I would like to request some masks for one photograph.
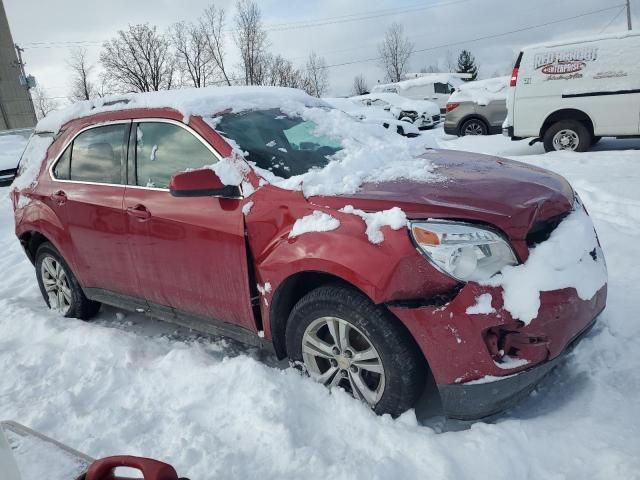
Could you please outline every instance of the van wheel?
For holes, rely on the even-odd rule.
[[[84,294],[76,278],[63,258],[51,243],[45,242],[38,249],[36,253],[36,273],[39,286],[44,299],[48,307],[65,317],[87,320],[97,314],[101,306],[99,302],[89,300]]]
[[[426,363],[413,339],[384,308],[375,305],[366,297],[353,289],[335,285],[321,287],[304,296],[295,306],[289,318],[286,334],[287,351],[292,364],[301,367],[315,380],[330,388],[339,387],[371,407],[376,413],[396,416],[415,406],[423,390],[427,375]]]
[[[586,126],[581,122],[574,120],[564,120],[555,123],[544,133],[544,146],[546,152],[566,150],[566,151],[585,152],[592,146],[592,135]]]
[[[482,120],[476,119],[470,119],[463,123],[460,129],[460,136],[471,136],[488,135],[488,128],[486,124]]]

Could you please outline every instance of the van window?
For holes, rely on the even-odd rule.
[[[64,153],[60,157],[54,168],[53,173],[54,177],[59,180],[70,180],[70,170],[71,150],[72,150],[71,146],[68,146]]]
[[[136,170],[130,181],[135,185],[153,188],[168,188],[171,177],[176,173],[190,169],[198,169],[215,163],[219,160],[203,143],[190,132],[179,126],[170,123],[152,122],[146,122],[137,124],[136,141]]]
[[[130,126],[129,124],[117,124],[93,128],[82,133],[74,139],[71,155],[70,179],[74,181],[113,184],[118,184],[122,183],[121,170],[126,154],[126,142]]]

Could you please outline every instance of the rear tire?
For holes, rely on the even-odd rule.
[[[488,135],[488,127],[485,122],[479,119],[472,118],[464,122],[460,128],[460,136],[483,136]]]
[[[543,137],[545,151],[547,152],[567,150],[565,151],[585,152],[592,146],[592,135],[588,128],[581,122],[574,120],[564,120],[555,123],[548,128]]]
[[[40,290],[47,305],[50,309],[59,312],[63,317],[87,320],[96,315],[100,309],[101,303],[90,300],[85,296],[75,276],[64,259],[51,243],[45,242],[37,249],[35,265],[37,278]]]
[[[316,289],[305,296],[296,304],[290,315],[286,332],[287,351],[291,362],[295,365],[303,365],[312,378],[330,387],[338,386],[368,404],[376,413],[397,416],[414,407],[423,391],[428,372],[427,364],[410,334],[402,328],[396,318],[383,308],[375,305],[366,297],[354,289],[336,285],[328,285]]]

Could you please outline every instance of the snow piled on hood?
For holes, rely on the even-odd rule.
[[[184,120],[187,124],[191,116],[210,116],[227,110],[235,112],[257,109],[267,109],[280,107],[285,109],[296,108],[300,104],[310,106],[325,106],[324,102],[297,89],[277,87],[207,87],[205,88],[188,88],[157,92],[135,93],[109,96],[75,103],[66,108],[51,113],[37,123],[36,131],[57,133],[63,125],[74,119],[105,112],[135,109],[170,108],[177,110],[184,116]]]
[[[540,306],[540,293],[574,287],[580,299],[588,301],[607,283],[607,267],[592,222],[584,209],[580,206],[561,222],[549,239],[532,249],[529,257],[523,265],[505,267],[500,274],[489,280],[486,284],[503,287],[504,308],[511,313],[512,317],[528,324],[537,317]]]
[[[449,101],[454,103],[471,102],[482,106],[486,106],[493,101],[506,101],[509,89],[509,85],[510,77],[506,76],[477,81],[468,82],[459,86],[449,99]]]

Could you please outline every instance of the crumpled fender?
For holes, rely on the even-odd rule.
[[[255,266],[256,280],[261,286],[262,294],[261,308],[265,334],[269,337],[269,305],[275,293],[286,279],[300,272],[318,272],[330,274],[343,280],[359,289],[377,304],[398,300],[423,298],[442,293],[456,286],[456,282],[436,270],[416,249],[410,239],[406,228],[395,231],[388,227],[383,227],[384,241],[377,245],[370,242],[365,234],[366,226],[364,220],[356,215],[343,213],[336,209],[314,204],[305,199],[301,191],[285,190],[269,185],[258,189],[246,202],[254,202],[246,219],[248,241]],[[334,231],[305,233],[292,238],[288,237],[297,220],[318,210],[328,214],[340,221],[340,226]],[[271,288],[263,288],[268,283]]]

